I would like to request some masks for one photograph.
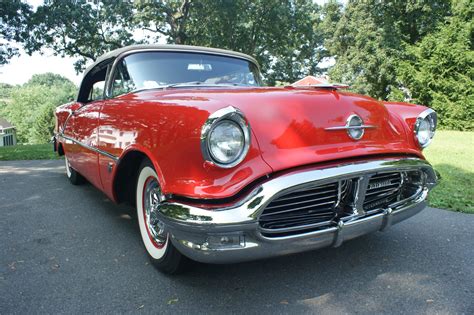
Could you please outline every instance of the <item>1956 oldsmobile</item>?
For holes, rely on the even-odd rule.
[[[117,203],[125,202],[134,205],[144,246],[154,265],[163,272],[172,273],[180,271],[187,259],[208,263],[231,263],[307,251],[329,246],[337,247],[346,241],[370,232],[381,231],[420,212],[426,205],[427,192],[437,184],[437,174],[422,154],[422,149],[429,145],[435,132],[438,117],[432,109],[413,104],[385,102],[342,91],[340,85],[326,84],[307,86],[263,87],[258,64],[252,57],[232,51],[199,47],[168,45],[127,46],[105,54],[86,70],[76,101],[57,108],[54,150],[65,157],[66,173],[73,185],[86,179]]]

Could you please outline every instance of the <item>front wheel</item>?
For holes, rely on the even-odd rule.
[[[187,259],[174,247],[170,240],[170,237],[165,224],[159,218],[159,208],[161,191],[157,175],[152,164],[149,160],[145,160],[142,164],[139,171],[136,188],[136,199],[137,217],[139,224],[140,231],[144,245],[150,259],[155,267],[161,271],[170,274],[180,273],[184,268]]]

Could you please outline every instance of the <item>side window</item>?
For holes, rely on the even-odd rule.
[[[99,81],[94,83],[90,91],[89,97],[89,101],[103,100],[104,91],[105,81]]]
[[[136,89],[136,86],[129,74],[127,68],[126,63],[123,59],[117,66],[113,76],[112,89],[111,93],[113,97],[128,93]]]
[[[77,99],[78,102],[85,103],[89,102],[103,99],[105,81],[108,67],[111,61],[107,60],[91,69],[84,78],[80,86],[79,93]]]

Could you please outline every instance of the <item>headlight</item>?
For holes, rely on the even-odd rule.
[[[228,120],[222,120],[210,131],[209,138],[209,150],[213,159],[218,162],[224,164],[228,164],[237,159],[243,151],[245,142],[243,132],[239,126],[235,122]]]
[[[228,107],[217,111],[210,116],[202,128],[201,135],[201,148],[203,156],[205,160],[223,168],[230,168],[235,166],[241,162],[247,154],[250,144],[250,127],[243,115],[239,110],[233,107]]]
[[[437,124],[437,115],[435,111],[431,109],[427,109],[420,114],[417,118],[414,129],[415,135],[416,140],[421,148],[425,148],[430,144],[433,137],[435,133]]]

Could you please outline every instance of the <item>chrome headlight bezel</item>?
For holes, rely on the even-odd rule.
[[[435,111],[429,108],[420,113],[417,118],[415,123],[414,130],[414,134],[415,140],[419,147],[422,149],[426,148],[431,143],[436,131],[437,123],[437,115]],[[420,128],[424,122],[429,123],[429,139],[424,143],[420,142],[419,136]]]
[[[250,147],[251,139],[251,128],[243,113],[235,107],[230,106],[219,110],[218,110],[209,116],[209,117],[202,127],[201,132],[201,149],[204,160],[219,167],[228,169],[234,167],[242,162],[246,157]],[[234,159],[226,163],[217,160],[211,152],[210,136],[212,131],[220,124],[225,121],[229,121],[237,125],[242,132],[244,140],[242,149],[240,150],[240,154]]]

